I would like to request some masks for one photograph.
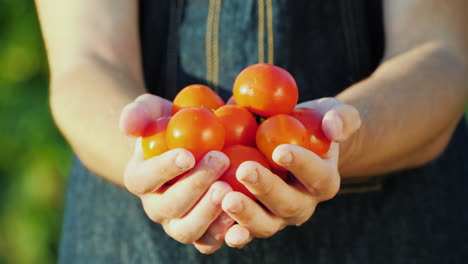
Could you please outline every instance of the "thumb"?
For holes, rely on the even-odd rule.
[[[342,142],[347,139],[360,128],[361,124],[361,120],[360,115],[357,109],[350,105],[344,104],[340,104],[335,106],[325,113],[324,117],[322,121],[322,128],[325,135],[331,140],[337,142]]]
[[[121,131],[125,134],[129,136],[139,137],[143,135],[147,127],[155,120],[160,117],[166,116],[170,116],[171,106],[170,102],[160,97],[154,95],[148,94],[143,94],[136,98],[133,102],[129,104],[124,107],[121,113],[119,126]]]

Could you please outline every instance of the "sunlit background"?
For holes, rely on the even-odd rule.
[[[0,263],[56,263],[62,218],[65,184],[71,161],[71,151],[55,127],[48,106],[48,68],[33,0],[0,0],[0,132]]]
[[[65,184],[72,157],[71,151],[54,125],[48,105],[48,71],[44,48],[33,1],[19,0],[0,0],[0,128],[1,133],[0,142],[0,263],[55,263],[58,251],[59,238],[61,230]]]

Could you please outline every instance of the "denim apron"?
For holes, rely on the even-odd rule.
[[[91,173],[76,158],[69,181],[59,261],[64,263],[314,263],[465,263],[468,256],[468,218],[466,186],[468,174],[466,150],[468,146],[465,122],[460,122],[451,142],[442,156],[423,167],[389,174],[373,182],[342,187],[341,194],[329,201],[320,204],[312,218],[301,227],[288,227],[269,239],[256,239],[241,250],[224,247],[212,255],[204,255],[197,252],[192,245],[183,245],[168,237],[159,225],[151,222],[145,214],[137,197]],[[140,31],[145,81],[149,91],[170,99],[185,85],[196,83],[208,84],[225,99],[229,98],[235,76],[246,66],[259,62],[269,62],[287,69],[296,79],[300,92],[300,101],[335,95],[348,86],[370,75],[381,59],[383,50],[382,8],[380,1],[350,0],[296,0],[178,0],[166,1],[140,0]]]

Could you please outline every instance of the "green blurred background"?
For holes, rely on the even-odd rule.
[[[56,263],[62,218],[65,184],[72,157],[71,151],[54,125],[48,104],[48,71],[45,53],[33,0],[0,0],[0,118],[1,122],[0,153],[0,263]]]
[[[48,70],[44,48],[33,0],[0,0],[0,118],[1,122],[0,157],[0,263],[56,263],[63,209],[65,182],[71,164],[72,152],[54,125],[48,104]]]

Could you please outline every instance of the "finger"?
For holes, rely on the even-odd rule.
[[[192,243],[200,239],[210,226],[222,212],[221,203],[226,194],[233,189],[226,183],[220,181],[213,183],[208,191],[194,208],[182,218],[178,219],[172,219],[163,225],[166,232],[177,241],[186,244]]]
[[[311,151],[293,144],[284,144],[277,147],[274,151],[272,156],[274,161],[288,170],[294,175],[297,180],[303,184],[308,191],[321,200],[329,199],[335,196],[339,189],[340,179],[336,166],[330,162],[322,159]]]
[[[124,179],[124,184],[129,191],[136,195],[141,195],[152,192],[160,188],[163,184],[177,176],[187,171],[193,167],[195,163],[195,160],[193,156],[188,150],[182,149],[174,149],[148,160],[143,160],[141,147],[137,146],[134,156],[125,172]],[[138,146],[140,141],[137,141]]]
[[[241,164],[238,169],[236,175],[238,180],[244,184],[248,190],[256,196],[256,198],[272,212],[276,215],[290,220],[287,224],[301,225],[311,217],[317,203],[315,198],[306,192],[306,191],[302,186],[299,188],[289,185],[276,175],[256,162],[249,161]]]
[[[337,142],[343,142],[359,129],[361,125],[361,121],[359,113],[356,108],[350,105],[345,104],[341,104],[334,107],[325,113],[324,117],[322,121],[322,128],[325,135],[331,140]]]
[[[222,207],[225,212],[239,224],[247,228],[253,236],[257,237],[266,238],[271,236],[286,226],[287,223],[281,218],[269,213],[257,203],[243,194],[238,192],[230,192],[225,197],[222,203]]]
[[[231,227],[226,233],[225,237],[225,241],[228,246],[236,248],[241,248],[243,247],[251,241],[252,241],[253,237],[250,233],[248,229],[240,225],[236,224]]]
[[[120,121],[120,128],[123,133],[130,136],[134,136],[138,137],[142,135],[146,127],[154,120],[160,117],[165,116],[170,116],[170,102],[157,96],[149,94],[143,94],[136,98],[134,102],[131,103],[124,107],[121,114]]]
[[[230,216],[223,211],[218,218],[213,222],[205,233],[200,239],[194,242],[194,246],[198,249],[197,250],[204,254],[209,254],[213,253],[217,250],[223,246],[224,242],[225,234],[230,227],[234,224],[234,220]]]
[[[216,151],[212,151],[205,155],[202,159],[192,170],[184,174],[183,177],[167,189],[164,193],[157,195],[150,195],[152,202],[154,205],[154,210],[158,210],[166,218],[179,218],[186,214],[200,199],[210,187],[211,184],[219,178],[229,165],[229,160],[223,153]]]

